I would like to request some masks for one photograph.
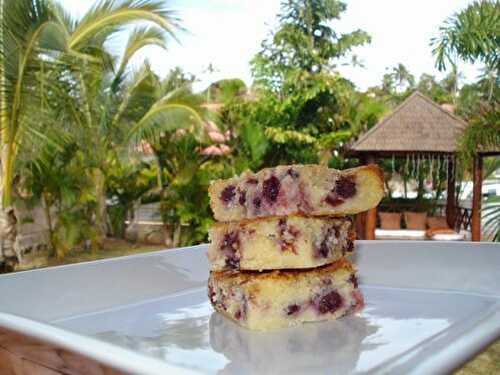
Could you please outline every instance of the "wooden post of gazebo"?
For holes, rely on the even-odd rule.
[[[481,241],[481,219],[480,214],[481,204],[482,182],[482,156],[478,154],[474,157],[473,174],[473,194],[472,203],[471,226],[471,237],[472,241]]]
[[[375,238],[376,221],[377,215],[377,208],[375,207],[371,209],[370,209],[366,212],[365,225],[365,239],[368,240],[374,240]],[[366,164],[374,164],[375,162],[375,158],[372,154],[368,154],[366,157]]]
[[[450,157],[448,164],[448,170],[447,172],[448,176],[447,183],[447,191],[446,214],[446,220],[448,224],[449,228],[455,228],[456,219],[455,214],[455,157]]]

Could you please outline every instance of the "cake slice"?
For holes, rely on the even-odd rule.
[[[210,228],[209,232],[210,244],[208,248],[208,257],[211,270],[216,271],[231,270],[260,270],[281,269],[312,268],[333,262],[353,250],[353,242],[355,234],[351,229],[351,222],[348,218],[290,216],[288,217],[274,217],[250,220],[239,222],[217,223]]]
[[[217,272],[211,271],[208,282],[208,295],[214,309],[244,327],[254,330],[268,330],[296,325],[305,322],[312,322],[324,320],[332,320],[357,311],[363,307],[363,297],[358,288],[354,267],[344,257],[335,263],[309,270],[294,270],[263,272],[233,272],[229,271]]]
[[[209,187],[210,203],[216,220],[224,222],[270,216],[285,216],[301,213],[309,216],[332,215],[340,216],[365,211],[376,206],[384,195],[383,174],[379,167],[371,165],[341,171],[318,165],[290,165],[264,169],[256,173],[246,172],[240,176],[225,180],[214,181]]]

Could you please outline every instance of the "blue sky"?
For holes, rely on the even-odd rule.
[[[196,88],[202,89],[212,81],[224,78],[241,78],[248,84],[252,83],[249,62],[260,47],[260,43],[275,23],[275,17],[279,10],[280,0],[172,0],[167,2],[169,8],[176,9],[188,32],[180,35],[180,44],[173,42],[167,52],[154,47],[144,49],[135,59],[133,63],[138,64],[146,57],[152,63],[153,69],[162,76],[171,68],[178,65],[200,78]],[[473,0],[347,0],[348,7],[341,20],[333,22],[333,27],[340,32],[348,32],[359,28],[368,32],[372,37],[372,43],[354,50],[366,67],[339,66],[339,71],[354,82],[360,89],[379,84],[386,69],[392,67],[401,62],[406,65],[417,78],[424,72],[443,77],[434,67],[434,61],[429,44],[430,39],[438,34],[439,27],[447,17],[467,6]],[[81,15],[93,4],[95,0],[60,0],[61,3],[77,16]],[[464,82],[474,80],[478,74],[477,68],[466,64],[461,64],[460,69],[465,76]],[[214,73],[209,74],[205,71],[210,63],[217,69]],[[122,44],[123,40],[117,40],[113,43],[118,46]]]

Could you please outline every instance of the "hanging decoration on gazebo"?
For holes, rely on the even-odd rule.
[[[399,171],[396,170],[396,162],[399,157],[394,153],[390,156],[391,160],[391,169],[392,175],[398,174],[404,176],[408,176],[414,179],[423,178],[432,181],[433,184],[440,180],[439,176],[443,176],[443,180],[448,179],[451,177],[456,177],[456,160],[453,155],[447,154],[438,154],[416,153],[407,154],[403,160],[403,168]],[[451,164],[451,172],[449,167]]]

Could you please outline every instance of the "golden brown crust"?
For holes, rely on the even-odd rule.
[[[378,165],[374,164],[370,164],[363,167],[359,167],[366,171],[374,174],[377,175],[379,183],[380,183],[379,188],[384,189],[384,175],[383,171]]]
[[[363,171],[369,172],[375,174],[379,178],[381,183],[381,187],[383,187],[384,177],[383,171],[379,166],[375,164],[371,164],[352,168],[344,170],[338,170],[324,166],[320,165],[312,164],[307,164],[303,165],[282,165],[275,167],[271,167],[262,169],[257,172],[246,171],[239,175],[230,179],[236,179],[244,177],[242,176],[251,177],[257,177],[267,173],[267,171],[275,169],[279,167],[284,169],[293,167],[294,168],[300,170],[304,168],[315,170],[319,174],[325,171],[332,171],[336,172],[341,175],[350,174],[354,174],[359,173]],[[211,181],[208,190],[209,194],[212,195],[212,191],[217,184],[224,183],[228,180],[225,179],[219,179]]]
[[[213,271],[210,274],[210,278],[215,281],[223,279],[226,281],[231,281],[239,284],[254,280],[265,281],[293,279],[297,279],[303,277],[320,276],[326,274],[330,274],[338,270],[343,269],[349,272],[354,272],[355,270],[351,263],[346,258],[342,258],[330,264],[310,269],[277,270],[260,272],[256,271],[243,271],[239,272],[229,271],[223,271],[219,272]]]
[[[301,218],[309,218],[324,219],[326,220],[331,219],[343,222],[348,221],[352,223],[352,219],[348,216],[342,215],[331,215],[311,216],[301,213],[294,213],[294,214],[283,216],[269,216],[263,217],[245,218],[237,222],[239,226],[243,226],[250,225],[261,222],[270,222],[275,221],[280,219]],[[217,229],[227,227],[235,222],[216,222],[211,225],[212,228]]]

